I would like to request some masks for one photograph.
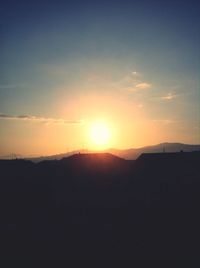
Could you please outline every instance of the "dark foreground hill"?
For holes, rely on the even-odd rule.
[[[187,153],[177,153],[144,154],[135,161],[128,161],[109,154],[78,154],[61,160],[45,161],[35,164],[29,161],[21,160],[0,160],[0,170],[1,174],[0,185],[0,232],[3,249],[2,254],[7,254],[11,259],[20,258],[27,261],[27,267],[39,258],[44,262],[41,266],[46,267],[54,263],[53,267],[59,267],[63,264],[70,267],[79,267],[91,265],[93,267],[114,267],[118,265],[122,267],[138,267],[138,260],[142,267],[147,267],[151,261],[160,260],[160,268],[173,261],[179,267],[188,261],[191,267],[193,262],[197,263],[199,254],[199,231],[200,221],[199,217],[200,195],[200,152]]]

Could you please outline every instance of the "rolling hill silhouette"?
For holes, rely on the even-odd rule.
[[[89,262],[95,267],[109,264],[111,267],[120,263],[125,266],[136,264],[137,259],[147,265],[149,258],[160,258],[168,261],[175,257],[184,264],[186,257],[196,261],[199,254],[198,248],[199,238],[199,226],[200,222],[198,214],[200,202],[200,152],[161,153],[149,153],[143,154],[136,160],[125,160],[108,153],[78,154],[59,160],[47,160],[36,163],[26,160],[0,160],[1,177],[0,182],[0,210],[1,214],[0,229],[1,240],[5,253],[15,257],[21,252],[28,257],[30,253],[36,256],[41,252],[41,256],[49,265],[52,261],[66,263],[72,262],[77,268],[81,263]]]
[[[108,149],[103,152],[108,153],[109,153],[128,160],[133,160],[139,157],[141,154],[146,153],[158,153],[163,152],[163,148],[166,152],[178,152],[182,151],[187,152],[196,151],[200,150],[200,145],[191,145],[179,143],[169,143],[165,142],[167,143],[162,143],[155,145],[138,148],[134,149],[135,148],[125,149],[120,149],[122,150],[116,149]],[[83,149],[85,150],[78,150],[65,153],[48,156],[37,157],[28,159],[35,162],[39,162],[45,160],[55,160],[55,159],[59,160],[65,157],[80,153],[84,154],[87,153],[95,153],[95,152],[88,150]],[[9,156],[5,158],[13,158],[13,154],[12,157]]]

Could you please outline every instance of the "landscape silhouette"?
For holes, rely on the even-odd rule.
[[[200,267],[200,92],[200,56],[200,1],[168,0],[8,0],[1,1],[0,14],[0,181],[0,268],[27,267],[108,268],[171,267]]]
[[[1,222],[0,227],[1,241],[6,255],[18,257],[22,254],[25,258],[41,256],[47,265],[54,261],[59,267],[59,262],[78,267],[84,262],[90,264],[94,267],[113,266],[121,263],[125,267],[136,264],[136,260],[140,260],[140,264],[146,265],[151,258],[160,259],[165,263],[174,258],[184,263],[186,258],[198,257],[199,230],[200,178],[200,151],[192,152],[162,153],[144,153],[135,160],[125,160],[108,153],[80,153],[58,160],[47,160],[36,163],[26,160],[19,159],[13,160],[0,160],[1,180],[0,192],[1,204]]]

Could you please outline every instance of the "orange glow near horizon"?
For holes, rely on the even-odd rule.
[[[164,142],[172,142],[193,143],[199,139],[196,131],[192,135],[188,135],[191,129],[190,124],[185,124],[183,129],[181,122],[177,120],[169,120],[156,114],[151,114],[151,108],[148,102],[143,102],[142,108],[137,99],[132,99],[128,96],[123,96],[118,92],[110,94],[110,92],[102,92],[102,94],[88,92],[83,94],[75,95],[70,98],[63,97],[58,99],[56,104],[54,113],[47,115],[47,123],[43,118],[37,120],[31,117],[26,120],[20,117],[16,117],[2,120],[1,138],[0,155],[17,154],[24,156],[40,156],[51,155],[79,150],[100,151],[112,148],[117,149],[139,148],[145,146],[152,145]]]

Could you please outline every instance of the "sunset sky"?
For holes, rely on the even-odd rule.
[[[200,7],[197,1],[125,1],[110,0],[92,1],[34,1],[2,1],[0,12],[0,37],[1,41],[0,64],[0,152],[1,156],[13,153],[25,155],[47,155],[81,149],[132,148],[164,142],[180,142],[192,144],[200,143],[200,83],[199,79],[200,71]],[[91,138],[91,130],[100,121],[107,126],[110,136],[108,142],[102,146],[95,145]]]

